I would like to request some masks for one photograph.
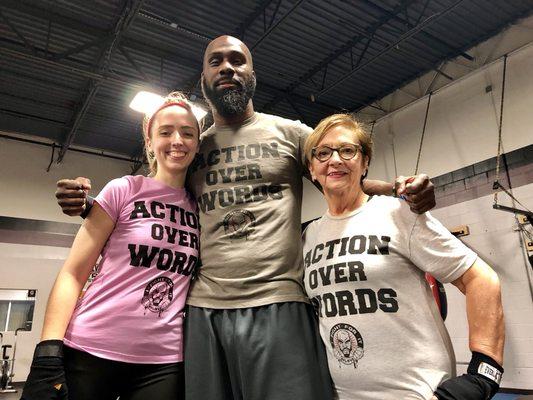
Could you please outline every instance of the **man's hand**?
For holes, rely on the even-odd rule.
[[[434,186],[427,175],[423,174],[419,174],[419,175],[407,177],[401,176],[397,177],[394,184],[396,196],[404,198],[409,205],[411,210],[417,214],[421,214],[434,208],[436,204],[434,190]]]
[[[59,205],[64,213],[70,216],[78,216],[82,214],[86,207],[86,200],[88,192],[91,188],[91,184],[89,179],[83,177],[79,177],[73,180],[67,179],[58,180],[55,194]]]

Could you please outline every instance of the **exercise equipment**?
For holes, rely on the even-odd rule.
[[[2,355],[2,359],[0,361],[0,390],[3,390],[7,385],[7,380],[9,368],[9,364],[6,358],[6,350],[12,346],[8,345],[3,346],[3,335],[4,334],[0,333],[0,349]]]
[[[495,180],[493,183],[493,190],[495,190],[493,208],[503,211],[524,215],[527,219],[533,226],[533,212],[526,207],[516,199],[510,191],[512,189],[511,186],[508,168],[505,154],[502,154],[502,137],[503,117],[505,93],[507,60],[508,56],[505,54],[503,63],[502,92],[500,106],[500,115],[498,129],[498,145],[496,161],[496,173]],[[503,206],[498,203],[498,190],[502,191],[510,197],[515,202],[522,206],[524,209],[518,209],[513,207]],[[502,157],[505,165],[509,186],[509,190],[502,185],[499,180],[501,162]]]
[[[511,192],[512,189],[507,162],[506,155],[502,153],[502,137],[503,117],[505,93],[507,59],[508,57],[506,53],[503,62],[502,85],[502,92],[500,104],[500,115],[498,129],[498,145],[496,161],[496,175],[493,183],[494,197],[493,209],[513,213],[518,223],[518,229],[521,233],[520,238],[526,251],[529,251],[528,244],[533,242],[533,235],[524,227],[525,223],[520,223],[518,216],[522,215],[533,227],[533,212],[523,205],[519,200],[515,198]],[[520,209],[514,207],[503,206],[498,203],[498,192],[500,190],[510,197],[514,205],[517,203],[524,208]],[[504,161],[509,189],[507,189],[499,182],[501,160]],[[533,269],[533,254],[529,254],[528,259],[531,269]],[[533,298],[533,287],[530,280],[530,293]]]
[[[443,321],[446,320],[447,314],[447,298],[445,289],[443,284],[435,279],[430,273],[425,273],[425,278],[428,283],[436,303]]]
[[[15,393],[18,391],[12,385],[14,374],[14,370],[16,350],[17,339],[19,331],[26,331],[26,328],[17,328],[15,332],[13,345],[3,344],[3,336],[4,335],[0,334],[2,358],[1,360],[0,377],[0,394],[7,393]],[[8,349],[12,349],[12,354],[10,359],[8,353]]]
[[[10,349],[14,346],[6,344],[3,344],[3,335],[1,334],[1,353],[2,355],[0,371],[0,394],[5,393],[13,393],[17,391],[10,385],[12,378],[11,373],[12,369],[11,365],[12,365],[13,360],[9,358],[8,349]]]

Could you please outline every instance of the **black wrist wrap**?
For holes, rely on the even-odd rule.
[[[92,197],[87,195],[85,204],[85,208],[83,212],[80,215],[80,217],[85,218],[87,217],[90,211],[93,206],[94,200]]]
[[[495,383],[499,387],[504,369],[494,360],[490,357],[484,354],[474,351],[472,354],[472,358],[467,369],[467,373],[473,375],[480,375],[487,379],[488,379]]]
[[[34,359],[40,357],[58,357],[63,358],[63,341],[59,340],[46,340],[41,342],[36,346],[34,354]]]

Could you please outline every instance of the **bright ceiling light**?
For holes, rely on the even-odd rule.
[[[150,92],[144,91],[140,91],[136,95],[131,102],[129,106],[134,110],[145,114],[146,115],[151,115],[162,105],[164,101],[164,97]],[[207,113],[203,108],[192,103],[191,104],[192,111],[198,121],[200,121]]]
[[[139,91],[136,95],[131,102],[129,106],[134,110],[143,113],[147,115],[152,115],[154,111],[162,105],[164,101],[163,97],[154,93],[149,92],[145,91]]]

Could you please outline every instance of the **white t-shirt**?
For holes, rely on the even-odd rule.
[[[463,275],[478,257],[429,214],[415,215],[404,202],[390,197],[377,196],[349,215],[336,217],[326,213],[323,217],[309,225],[304,234],[305,287],[308,295],[319,307],[321,336],[326,348],[330,370],[339,399],[369,400],[430,399],[438,384],[455,375],[455,359],[450,339],[424,276],[426,271],[442,282],[451,282]]]

